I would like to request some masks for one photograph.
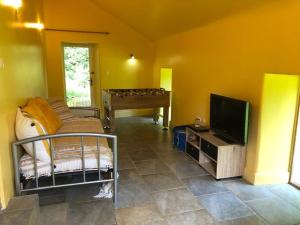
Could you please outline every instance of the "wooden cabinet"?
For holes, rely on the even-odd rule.
[[[186,153],[199,163],[205,170],[217,179],[227,178],[232,177],[242,176],[244,171],[245,161],[246,147],[241,145],[231,144],[227,143],[214,135],[213,133],[209,132],[197,132],[187,126],[186,135]]]

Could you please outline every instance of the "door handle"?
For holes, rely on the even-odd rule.
[[[90,86],[93,86],[93,80],[92,76],[91,77],[89,81],[90,81]],[[92,71],[91,70],[90,75],[92,75],[96,74],[94,73],[96,72]]]
[[[90,82],[90,86],[93,86],[93,79],[92,78],[88,81]]]

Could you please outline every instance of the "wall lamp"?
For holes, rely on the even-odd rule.
[[[21,7],[22,7],[23,3],[22,4],[22,0],[1,0],[1,4],[5,6],[13,7],[13,8],[17,9]]]
[[[33,29],[37,29],[40,30],[44,29],[44,24],[42,23],[33,23],[25,22],[24,25],[25,28]]]
[[[129,58],[128,61],[129,64],[132,65],[136,64],[136,59],[133,53],[131,53]]]
[[[135,57],[133,53],[130,54],[130,59],[135,59]]]

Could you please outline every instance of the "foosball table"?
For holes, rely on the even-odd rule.
[[[170,95],[170,91],[165,91],[167,90],[160,88],[162,89],[103,89],[102,94],[103,104],[106,123],[113,131],[115,127],[115,110],[134,109],[151,108],[155,108],[153,118],[156,123],[158,122],[159,116],[158,114],[159,112],[158,108],[163,107],[163,125],[166,129],[168,126],[169,119]]]

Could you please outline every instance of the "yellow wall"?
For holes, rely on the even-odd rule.
[[[266,74],[264,78],[261,112],[258,134],[259,138],[258,145],[257,170],[255,176],[255,183],[263,184],[288,182],[289,178],[289,171],[290,155],[292,147],[293,132],[295,124],[295,118],[297,111],[297,106],[299,87],[299,76]]]
[[[47,28],[73,29],[81,30],[102,31],[106,31],[112,34],[105,36],[97,34],[76,33],[58,32],[46,31],[46,41],[48,84],[49,96],[64,96],[64,90],[61,46],[63,42],[76,43],[91,43],[96,44],[98,59],[97,63],[99,70],[96,80],[95,100],[96,106],[101,106],[100,95],[100,89],[109,88],[134,88],[153,87],[154,44],[150,41],[134,30],[109,14],[105,12],[96,4],[91,1],[77,0],[75,5],[73,0],[44,0],[45,18],[45,23]],[[136,56],[137,61],[133,66],[128,61],[131,52]]]
[[[27,29],[19,27],[17,28],[15,23],[30,22],[35,22],[42,18],[42,10],[41,1],[37,0],[23,1],[23,7],[19,10],[17,15],[15,10],[9,7],[0,6],[0,59],[4,61],[4,68],[0,68],[0,147],[0,195],[2,206],[6,206],[10,197],[14,195],[12,155],[10,143],[15,139],[14,128],[15,115],[17,106],[23,104],[28,97],[45,95],[43,57],[41,38],[41,34],[39,31]]]
[[[250,101],[252,107],[245,177],[249,181],[254,183],[257,169],[258,145],[257,141],[259,114],[261,107],[261,101],[264,73],[300,74],[299,54],[300,48],[300,13],[300,1],[283,1],[279,3],[271,3],[263,7],[247,11],[216,21],[205,26],[165,38],[158,42],[156,59],[154,71],[156,85],[159,86],[159,75],[161,67],[169,67],[173,69],[173,88],[172,121],[174,125],[179,124],[193,123],[195,116],[203,116],[209,122],[209,93],[215,93],[242,99]]]

